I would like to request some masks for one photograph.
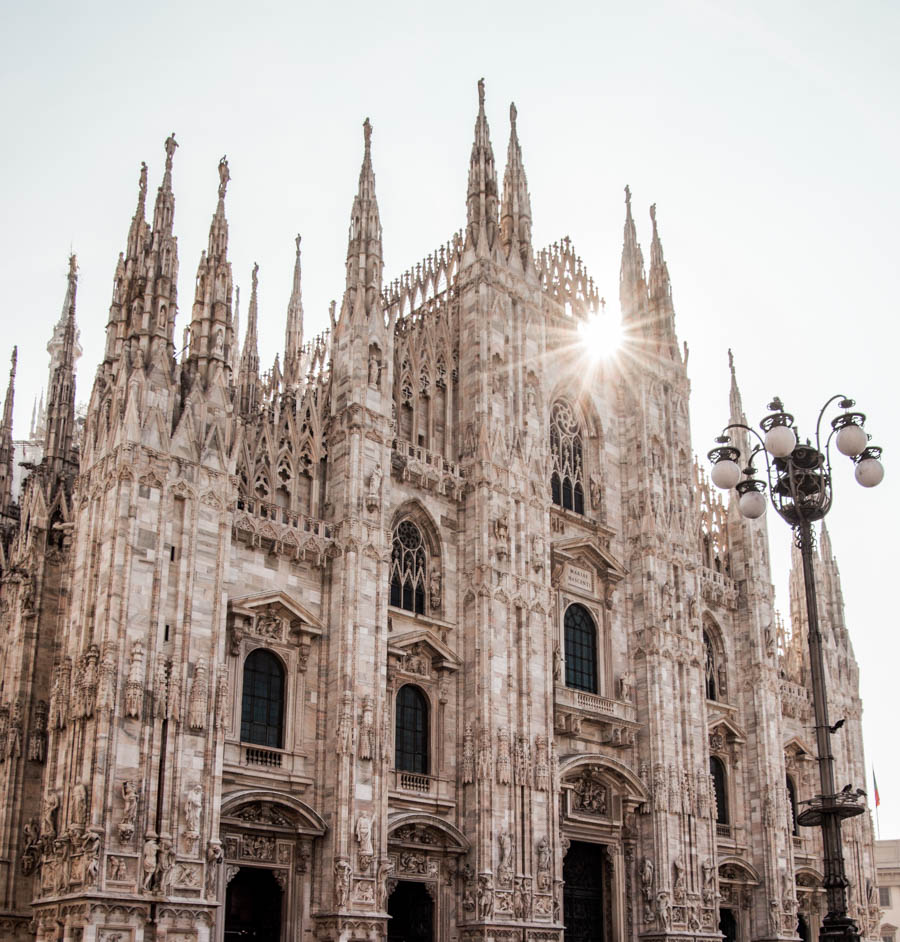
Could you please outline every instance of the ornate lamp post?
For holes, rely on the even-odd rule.
[[[862,813],[861,788],[854,792],[849,785],[837,793],[830,740],[833,730],[829,722],[824,662],[813,567],[814,536],[811,524],[825,517],[832,505],[832,473],[829,450],[833,439],[837,450],[855,463],[855,478],[863,487],[875,487],[884,477],[880,448],[869,446],[864,414],[852,411],[854,400],[834,395],[820,411],[816,427],[815,444],[798,442],[793,416],[786,412],[780,399],[776,398],[768,405],[770,413],[759,423],[764,435],[739,422],[726,426],[709,456],[713,465],[711,475],[714,484],[723,489],[735,488],[739,496],[739,510],[745,518],[756,519],[766,511],[766,481],[755,478],[754,458],[761,453],[765,458],[769,493],[774,509],[792,528],[801,553],[808,620],[811,675],[821,792],[797,818],[801,825],[822,827],[827,911],[820,932],[821,942],[858,942],[859,930],[847,911],[847,882],[842,851],[841,821]],[[743,456],[727,433],[732,429],[741,429],[756,439],[742,472],[739,462]],[[823,415],[836,401],[842,412],[834,418],[823,447],[821,436]]]

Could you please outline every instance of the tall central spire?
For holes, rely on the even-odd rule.
[[[467,195],[467,246],[475,249],[478,255],[487,256],[493,247],[497,236],[498,186],[494,157],[484,105],[485,90],[483,78],[478,81],[479,111],[476,119],[474,140],[470,160]]]
[[[517,110],[515,104],[510,104],[510,135],[504,180],[501,216],[501,245],[511,264],[520,264],[524,270],[533,269],[533,253],[531,241],[532,217],[530,199],[517,130]]]
[[[60,360],[54,371],[47,406],[47,420],[44,459],[49,466],[52,474],[58,474],[73,461],[74,403],[75,392],[74,369],[76,341],[75,311],[77,286],[77,262],[74,253],[69,259],[68,281],[66,299],[68,307],[66,317],[63,342]]]
[[[363,125],[364,135],[364,155],[359,177],[358,191],[352,206],[346,265],[346,288],[338,326],[344,325],[348,318],[360,317],[367,319],[378,309],[382,283],[382,231],[375,191],[375,181],[371,157],[371,141],[372,125],[367,117]]]
[[[636,236],[636,230],[631,207],[631,189],[626,185],[625,190],[626,217],[624,227],[623,245],[620,272],[620,303],[624,320],[639,320],[646,312],[647,292],[644,273],[644,262],[642,252]]]
[[[14,451],[12,438],[13,410],[17,361],[17,347],[13,347],[8,387],[4,404],[3,418],[0,424],[0,517],[5,516],[12,501],[12,487]]]
[[[303,314],[301,284],[301,237],[298,233],[295,240],[296,251],[293,278],[292,292],[288,306],[285,333],[284,368],[284,380],[286,388],[295,385],[300,381],[300,367],[301,349],[303,341]]]
[[[239,384],[239,411],[245,418],[251,416],[256,410],[259,386],[259,364],[257,330],[258,305],[257,294],[259,265],[255,263],[252,270],[251,291],[246,334],[240,363]]]

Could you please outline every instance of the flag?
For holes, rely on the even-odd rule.
[[[878,808],[880,804],[880,797],[874,767],[873,768],[873,778],[875,801],[875,807]]]

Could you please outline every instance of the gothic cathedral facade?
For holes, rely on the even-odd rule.
[[[282,361],[261,373],[257,345],[257,269],[240,349],[225,214],[228,162],[219,163],[218,200],[198,270],[183,353],[175,338],[177,262],[172,179],[176,141],[170,136],[151,223],[145,220],[147,168],[142,166],[138,203],[115,274],[104,349],[83,422],[74,411],[76,264],[53,345],[50,391],[21,487],[14,486],[13,367],[0,436],[0,936],[18,942],[285,942],[316,939],[424,942],[663,942],[815,939],[824,912],[820,835],[797,826],[798,805],[818,790],[801,590],[794,579],[790,634],[774,612],[765,521],[745,521],[713,491],[690,452],[687,351],[677,343],[671,288],[654,212],[647,274],[627,191],[620,289],[626,351],[596,368],[582,362],[579,327],[605,303],[569,240],[533,249],[531,207],[514,111],[501,188],[480,86],[463,230],[395,281],[385,283],[368,120],[363,161],[351,214],[344,297],[324,335],[304,339],[299,238]],[[844,621],[837,568],[824,530],[818,559],[835,714],[848,718],[835,744],[840,781],[865,782],[857,670]],[[852,913],[870,939],[879,924],[869,814],[844,825]],[[730,415],[742,416],[733,368]]]

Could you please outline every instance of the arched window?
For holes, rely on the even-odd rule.
[[[274,748],[281,748],[283,744],[283,733],[285,673],[280,660],[272,653],[264,649],[256,649],[247,658],[244,664],[241,724],[241,741]]]
[[[715,756],[710,756],[710,773],[712,780],[716,805],[716,821],[718,825],[729,826],[729,813],[727,791],[727,782],[725,768],[721,760]]]
[[[714,701],[718,699],[718,675],[715,650],[710,636],[708,632],[704,630],[703,637],[705,656],[705,687],[706,699]]]
[[[428,774],[428,704],[424,693],[415,685],[403,685],[397,694],[395,717],[395,769],[422,774]]]
[[[427,579],[427,557],[424,540],[418,527],[409,520],[402,520],[393,532],[390,592],[390,605],[408,610],[417,614],[424,614]]]
[[[598,693],[597,650],[597,635],[595,623],[586,609],[578,604],[573,604],[566,610],[564,618],[566,686],[593,693]]]
[[[795,785],[790,775],[786,776],[786,788],[789,807],[789,811],[791,826],[791,832],[792,836],[799,836],[799,831],[797,817],[797,802]]]
[[[551,475],[551,500],[557,505],[580,514],[584,514],[584,480],[582,436],[574,413],[571,406],[563,400],[559,400],[551,407],[550,426]]]

